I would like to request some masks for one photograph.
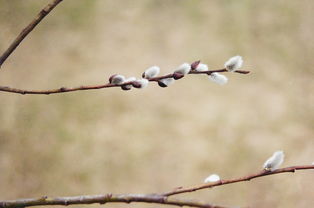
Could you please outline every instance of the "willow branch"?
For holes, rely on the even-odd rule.
[[[194,192],[200,190],[229,184],[242,182],[247,181],[249,181],[253,179],[271,175],[286,173],[293,173],[297,170],[303,170],[314,169],[314,165],[306,165],[304,166],[294,166],[278,169],[274,171],[267,171],[263,170],[257,173],[242,177],[234,179],[225,180],[221,180],[216,182],[203,184],[200,185],[187,188],[183,188],[181,187],[177,188],[173,191],[162,194],[165,196],[169,196],[181,194],[190,192]]]
[[[223,207],[205,203],[201,203],[192,201],[175,199],[169,199],[162,195],[150,194],[152,195],[132,194],[119,195],[111,194],[105,195],[87,195],[83,196],[63,197],[49,198],[51,197],[45,197],[29,199],[24,199],[5,201],[0,201],[0,208],[26,207],[34,206],[55,205],[65,205],[63,206],[78,204],[92,204],[96,203],[100,204],[111,203],[126,203],[137,202],[159,204],[181,206],[179,207],[185,206],[201,208],[225,208]]]
[[[306,165],[304,166],[294,166],[278,169],[274,171],[266,171],[264,170],[257,173],[234,179],[225,180],[221,180],[217,182],[204,184],[188,188],[177,188],[173,191],[164,193],[154,194],[117,194],[95,195],[74,196],[70,197],[54,197],[56,198],[46,197],[14,200],[0,201],[0,208],[26,207],[35,206],[56,205],[60,205],[89,204],[97,203],[101,204],[110,203],[128,203],[135,202],[148,203],[168,205],[183,206],[195,207],[202,208],[223,208],[222,206],[214,205],[195,201],[185,200],[181,200],[173,198],[170,198],[170,196],[177,195],[190,192],[194,192],[199,190],[206,189],[229,184],[242,182],[251,180],[257,178],[273,175],[285,173],[293,173],[298,170],[305,170],[314,169],[314,165]]]
[[[38,13],[38,15],[32,21],[32,22],[27,25],[15,39],[6,50],[0,57],[0,69],[2,65],[6,60],[19,45],[30,32],[41,22],[41,20],[45,18],[59,3],[63,1],[64,0],[54,0],[50,3]]]
[[[91,90],[107,88],[116,87],[121,87],[126,85],[130,85],[130,84],[136,87],[137,82],[135,81],[131,81],[133,82],[126,82],[122,84],[109,84],[111,83],[97,85],[93,85],[74,87],[61,87],[56,89],[44,90],[28,90],[13,88],[5,86],[0,86],[0,91],[12,93],[23,94],[23,95],[28,94],[39,94],[46,95],[60,93],[72,92],[76,91]],[[201,71],[190,71],[189,74],[205,74],[209,75],[215,72],[229,72],[225,69],[217,69],[219,70]],[[160,80],[167,78],[174,78],[176,74],[169,74],[167,75],[161,76],[148,79],[150,82],[157,82]],[[237,69],[236,73],[244,74],[248,74],[249,72],[250,71],[238,70]]]

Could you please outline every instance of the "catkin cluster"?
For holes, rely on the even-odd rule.
[[[208,75],[209,80],[221,85],[228,83],[228,78],[220,73],[216,72],[209,71],[208,65],[204,64],[199,61],[197,61],[191,64],[184,63],[175,69],[172,74],[162,76],[158,76],[160,73],[160,67],[156,66],[152,66],[145,70],[142,75],[142,78],[138,79],[134,77],[125,78],[125,76],[118,74],[112,75],[109,79],[109,83],[115,85],[120,86],[122,90],[129,90],[133,87],[135,88],[142,89],[148,86],[149,82],[157,82],[160,87],[167,87],[172,84],[177,80],[182,78],[188,74],[195,72],[199,72]],[[241,56],[234,56],[225,62],[224,66],[226,71],[230,72],[234,72],[240,68],[241,68],[243,64],[243,60]]]

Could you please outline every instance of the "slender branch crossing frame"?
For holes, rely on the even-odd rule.
[[[306,165],[302,166],[294,166],[278,169],[274,171],[267,171],[263,170],[256,173],[245,176],[238,178],[226,180],[222,180],[215,182],[211,183],[207,183],[186,188],[180,187],[168,192],[163,193],[145,194],[116,194],[94,195],[88,195],[68,197],[57,197],[53,198],[45,196],[39,198],[25,199],[12,200],[4,201],[0,201],[0,208],[27,207],[35,206],[56,205],[60,205],[89,204],[97,203],[101,204],[110,203],[126,203],[137,202],[159,204],[181,206],[185,206],[203,208],[226,208],[222,206],[205,203],[197,202],[196,201],[184,200],[172,198],[172,196],[186,193],[199,191],[199,190],[212,188],[218,186],[249,181],[253,179],[268,176],[279,174],[288,173],[293,173],[298,170],[305,170],[314,169],[314,165]]]

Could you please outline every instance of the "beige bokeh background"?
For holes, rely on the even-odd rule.
[[[57,196],[110,193],[146,193],[168,191],[175,187],[202,183],[206,176],[214,172],[227,179],[259,171],[264,161],[276,150],[284,150],[287,156],[283,166],[309,164],[314,161],[314,95],[313,69],[314,45],[313,35],[314,29],[314,2],[310,0],[249,1],[159,0],[64,0],[26,39],[2,67],[0,71],[0,85],[28,89],[46,89],[70,86],[105,83],[110,75],[116,73],[139,77],[146,68],[152,65],[160,65],[163,74],[170,72],[179,64],[200,59],[212,69],[221,68],[226,60],[233,55],[242,55],[244,59],[244,68],[252,71],[250,75],[228,74],[229,82],[226,86],[215,85],[204,76],[188,76],[165,89],[152,84],[144,90],[121,91],[117,88],[52,95],[19,95],[0,92],[0,195],[2,200],[46,195]],[[278,175],[189,194],[180,197],[231,206],[272,207],[311,207],[314,202],[313,196],[314,174],[312,170],[291,174]],[[21,30],[48,1],[28,0],[0,0],[0,52],[4,51]],[[142,204],[121,205],[108,205],[108,207],[156,207]]]

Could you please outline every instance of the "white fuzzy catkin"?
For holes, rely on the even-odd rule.
[[[243,60],[241,56],[233,56],[235,57],[231,57],[226,63],[225,61],[225,65],[224,65],[227,70],[231,72],[233,72],[242,67],[243,63]]]
[[[136,80],[136,78],[134,77],[130,77],[124,80],[126,81],[123,82],[131,82]]]
[[[140,85],[139,89],[140,87],[141,89],[147,87],[149,83],[149,80],[148,80],[144,78],[143,79],[139,79],[135,82],[138,82]]]
[[[134,77],[130,77],[126,79],[125,79],[124,83],[136,81],[136,78]],[[123,86],[127,89],[131,89],[132,87],[132,85],[131,84]]]
[[[225,76],[217,72],[213,72],[215,73],[212,73],[209,75],[209,79],[214,82],[218,84],[223,85],[227,83],[228,82],[228,78]]]
[[[181,65],[173,72],[175,73],[179,73],[185,75],[189,73],[191,69],[191,65],[187,63],[185,63]]]
[[[278,151],[274,152],[272,156],[264,163],[263,167],[264,169],[269,171],[273,171],[279,168],[279,166],[283,163],[284,159],[284,155],[283,151]]]
[[[157,66],[153,66],[149,68],[146,70],[145,70],[144,74],[144,78],[148,79],[151,78],[156,77],[160,72],[160,68]]]
[[[110,83],[113,84],[121,84],[125,81],[125,77],[122,75],[115,75],[111,77],[111,79]]]
[[[207,183],[220,181],[220,179],[219,175],[215,174],[213,174],[209,176],[204,180],[204,183]]]
[[[168,86],[174,82],[175,80],[172,78],[163,78],[165,79],[161,79],[160,82],[161,82],[167,86]]]
[[[197,64],[199,65],[195,68],[195,71],[208,71],[208,66],[205,64],[199,63],[201,64]]]

